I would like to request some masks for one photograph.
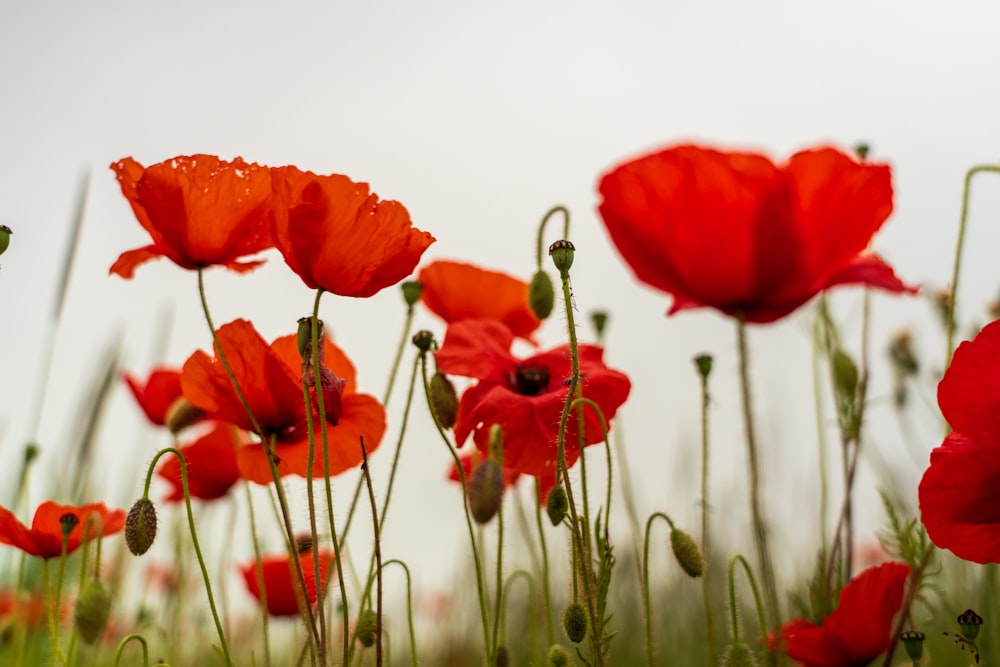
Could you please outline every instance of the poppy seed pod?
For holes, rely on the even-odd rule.
[[[458,399],[456,390],[449,378],[440,372],[436,372],[432,377],[429,383],[429,397],[430,405],[436,419],[443,429],[449,429],[454,426],[457,416]]]
[[[551,313],[554,307],[554,288],[552,282],[545,270],[539,269],[533,276],[529,284],[528,297],[529,306],[537,318],[542,319],[546,319]]]
[[[969,641],[974,641],[977,637],[983,623],[983,618],[971,609],[968,609],[957,617],[957,621],[959,625],[962,636]]]
[[[747,645],[742,642],[737,641],[729,647],[721,663],[723,667],[754,667],[756,663]]]
[[[0,225],[0,256],[6,251],[9,246],[10,241],[10,237],[12,234],[12,230],[8,226],[4,225]]]
[[[591,313],[591,321],[599,341],[605,330],[609,319],[609,314],[605,311],[595,311]]]
[[[703,572],[703,560],[699,549],[697,545],[689,534],[676,528],[672,528],[670,535],[671,547],[679,565],[688,576],[695,578],[702,576]]]
[[[100,579],[92,578],[83,585],[74,606],[74,626],[82,641],[88,644],[92,644],[100,638],[107,626],[110,615],[111,599],[109,593]]]
[[[434,336],[429,330],[421,330],[416,332],[411,339],[412,343],[422,352],[428,352],[431,348],[434,341]]]
[[[574,245],[568,240],[559,240],[550,245],[549,250],[549,254],[552,258],[553,264],[559,271],[561,276],[566,275],[570,269],[574,261],[575,249]]]
[[[565,610],[563,614],[563,628],[568,638],[575,643],[579,643],[585,638],[588,626],[586,613],[582,605],[578,602],[572,602]]]
[[[144,497],[137,501],[129,511],[125,521],[125,537],[128,548],[133,555],[139,556],[145,553],[152,545],[155,539],[157,530],[157,516],[155,506],[149,499]]]
[[[711,372],[713,364],[713,357],[708,354],[699,354],[694,359],[694,363],[699,374],[703,379],[707,379]]]
[[[923,632],[912,630],[901,632],[900,637],[908,656],[915,664],[922,658],[925,636]]]
[[[418,281],[406,281],[401,284],[401,289],[404,299],[404,300],[408,307],[413,307],[419,300],[423,291],[423,284]]]
[[[375,644],[377,629],[377,613],[369,608],[361,611],[357,622],[356,633],[359,642],[366,648],[370,647]]]
[[[503,499],[504,487],[504,478],[501,465],[495,460],[488,458],[480,463],[473,472],[468,483],[468,491],[469,509],[474,519],[480,524],[486,524],[495,516],[499,509]]]
[[[568,510],[568,497],[564,487],[560,484],[553,487],[549,492],[546,501],[546,511],[553,526],[558,526],[563,520]]]
[[[565,667],[569,665],[570,657],[567,651],[563,646],[557,644],[550,647],[548,655],[548,663],[549,667]]]

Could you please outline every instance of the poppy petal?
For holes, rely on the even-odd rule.
[[[938,386],[938,402],[943,415],[950,425],[956,430],[971,436],[981,433],[1000,434],[1000,382],[996,381],[1000,373],[1000,321],[995,321],[983,328],[972,341],[963,341],[955,351],[952,361]]]

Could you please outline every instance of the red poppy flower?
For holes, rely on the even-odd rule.
[[[217,333],[222,348],[265,438],[274,438],[278,445],[276,451],[279,474],[308,475],[308,435],[302,385],[302,361],[295,334],[279,338],[269,346],[248,320],[237,320],[221,327]],[[356,393],[356,371],[347,356],[328,339],[323,348],[326,367],[342,380],[338,405],[333,392],[324,391],[330,475],[335,475],[359,464],[363,460],[358,441],[363,437],[369,455],[379,444],[385,429],[385,410],[373,396]],[[255,430],[220,360],[197,350],[185,363],[181,380],[185,395],[193,404],[215,417],[248,431]],[[239,448],[236,460],[245,479],[263,484],[273,481],[263,445],[253,444]],[[323,475],[322,433],[317,430],[312,476]],[[314,390],[310,390],[314,425],[321,424]]]
[[[30,529],[21,523],[13,513],[0,506],[0,542],[16,547],[29,554],[47,559],[60,556],[63,542],[63,518],[71,516],[75,524],[68,536],[66,554],[73,553],[84,540],[112,535],[123,530],[126,514],[123,509],[110,509],[103,503],[96,503],[79,506],[61,505],[51,501],[46,501],[37,507]],[[84,536],[84,528],[91,514],[100,520],[88,527],[88,533]]]
[[[157,368],[152,371],[145,383],[135,376],[127,372],[123,374],[124,380],[130,389],[137,402],[146,415],[150,422],[163,427],[166,423],[167,414],[172,404],[183,396],[180,380],[181,374],[179,370],[164,368]]]
[[[458,454],[467,484],[474,468],[483,460],[483,453],[476,449],[471,451],[464,451]],[[555,486],[555,474],[551,474],[538,477],[540,502],[544,503],[550,490]],[[520,472],[511,468],[504,468],[505,487],[511,487],[521,476]],[[457,467],[452,461],[449,471],[448,479],[457,483],[462,482]]]
[[[262,557],[261,565],[268,613],[273,616],[294,616],[300,614],[295,593],[297,578],[294,567],[287,554]],[[318,594],[314,569],[315,557],[312,551],[298,555],[304,575],[306,593],[311,605],[316,603]],[[335,563],[335,557],[333,551],[319,551],[321,589],[325,590]],[[259,600],[261,596],[257,572],[256,563],[252,562],[240,568],[250,593]]]
[[[246,272],[260,265],[263,261],[238,261],[243,257],[273,247],[267,216],[271,200],[271,182],[268,168],[235,158],[231,163],[209,155],[177,156],[146,168],[130,157],[112,164],[122,190],[139,222],[152,237],[153,244],[122,253],[109,272],[131,279],[137,266],[162,256],[187,269],[196,269],[216,265],[240,272]]]
[[[429,234],[412,227],[408,211],[397,201],[379,201],[366,183],[355,183],[343,175],[320,176],[289,166],[272,169],[275,204],[273,215],[275,244],[289,266],[309,286],[344,296],[368,297],[408,276],[414,269],[424,251],[435,239]]]
[[[520,360],[510,354],[513,332],[499,322],[484,320],[464,320],[449,326],[444,343],[436,356],[441,372],[479,379],[478,383],[464,392],[460,400],[455,431],[456,442],[461,445],[471,432],[478,447],[485,454],[488,446],[488,431],[493,423],[500,424],[504,435],[503,466],[519,472],[539,476],[554,475],[557,465],[557,441],[560,418],[568,390],[565,381],[572,375],[568,346],[563,346]],[[627,376],[603,365],[601,348],[590,345],[578,345],[583,396],[599,405],[609,423],[630,392],[630,382]],[[568,420],[565,438],[567,465],[572,465],[579,455],[577,420],[575,416]],[[585,411],[585,444],[604,442],[600,420],[592,409]]]
[[[916,291],[904,285],[885,262],[866,250],[871,239],[893,210],[890,166],[859,162],[834,148],[818,148],[797,153],[781,166],[756,153],[724,152],[692,145],[679,145],[624,163],[601,177],[599,212],[614,243],[639,280],[672,295],[670,314],[687,308],[710,307],[751,322],[770,322],[786,316],[824,289],[843,284],[864,284],[895,292]]]
[[[1000,563],[1000,480],[1000,381],[1000,320],[986,326],[973,340],[961,343],[955,352],[951,363],[938,387],[938,402],[943,415],[954,430],[931,452],[929,468],[925,471],[918,490],[921,518],[931,540],[939,547],[948,549],[961,558],[980,563]]]
[[[890,562],[861,572],[841,590],[837,608],[818,625],[804,619],[795,619],[782,627],[779,647],[792,659],[800,661],[807,667],[863,667],[890,648],[893,617],[901,608],[905,585],[911,569],[901,562]]]
[[[241,477],[237,461],[237,451],[240,444],[246,444],[246,439],[241,430],[223,422],[217,422],[209,432],[188,444],[178,447],[186,461],[189,493],[191,497],[206,500],[212,500],[224,496],[228,491]],[[168,454],[157,469],[157,474],[171,484],[171,492],[163,499],[167,502],[176,502],[184,499],[180,459]]]
[[[516,336],[532,341],[532,334],[541,324],[528,303],[529,284],[503,273],[482,269],[469,264],[449,261],[435,261],[421,269],[418,279],[423,286],[421,297],[426,307],[450,324],[465,319],[489,319],[503,322]]]

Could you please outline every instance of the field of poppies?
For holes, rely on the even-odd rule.
[[[142,265],[163,258],[196,275],[204,319],[205,347],[156,368],[114,372],[96,387],[89,409],[96,421],[109,392],[128,389],[150,423],[174,440],[142,469],[143,494],[128,508],[63,487],[35,508],[27,502],[37,450],[26,444],[14,506],[0,508],[0,541],[7,546],[0,592],[0,665],[545,665],[683,665],[853,667],[868,665],[987,664],[1000,659],[998,585],[1000,495],[1000,322],[992,322],[958,345],[955,302],[971,181],[1000,167],[976,166],[967,173],[951,289],[933,296],[940,314],[944,373],[928,382],[906,331],[889,341],[868,340],[869,290],[911,299],[922,292],[868,247],[893,210],[892,167],[869,158],[867,148],[813,147],[776,162],[766,155],[687,144],[666,147],[620,163],[597,177],[598,213],[610,240],[637,280],[670,296],[669,317],[703,307],[723,313],[735,328],[739,386],[752,551],[728,552],[714,522],[725,512],[710,492],[713,357],[692,359],[702,390],[700,465],[688,471],[699,487],[699,524],[676,524],[669,508],[639,517],[627,469],[643,464],[623,450],[619,424],[634,388],[627,370],[604,362],[606,312],[581,316],[586,297],[573,291],[575,253],[568,210],[557,205],[542,218],[536,239],[537,273],[521,278],[468,259],[423,261],[435,235],[415,227],[403,203],[380,198],[350,177],[205,155],[177,156],[147,167],[128,157],[110,166],[150,244],[123,252],[109,272],[142,290]],[[802,380],[840,436],[829,446],[840,468],[821,467],[807,485],[825,496],[820,526],[777,526],[764,509],[754,371],[746,330],[766,327],[795,313],[811,322],[817,374]],[[379,530],[394,506],[422,501],[392,491],[407,470],[396,464],[416,422],[424,422],[453,459],[451,478],[462,490],[467,571],[455,573],[455,590],[431,613],[414,609],[411,565],[383,546]],[[879,547],[865,551],[856,534],[855,486],[866,460],[869,377],[876,365],[894,377],[896,410],[929,409],[940,437],[917,489],[902,488],[891,475],[877,481],[885,514]],[[215,321],[205,271],[253,272],[273,249],[313,295],[313,311],[271,341],[256,329],[253,311],[229,322]],[[332,341],[338,329],[359,323],[323,321],[324,301],[367,298],[397,285],[402,295],[401,335],[383,396],[365,393],[350,354]],[[827,291],[851,286],[863,306],[860,326],[846,326],[827,304]],[[793,531],[811,560],[808,577],[796,578],[774,535]],[[227,572],[235,571],[259,606],[246,610],[225,604]],[[220,527],[204,510],[223,501],[251,518]],[[235,536],[253,541],[254,558],[235,562],[225,555]],[[565,321],[563,340],[540,340],[538,327],[550,316]],[[412,330],[417,308],[435,314],[437,330]],[[143,567],[152,548],[174,555],[169,568]],[[387,479],[370,474],[372,456],[392,459]],[[0,251],[16,252],[16,230],[2,226]],[[937,379],[937,405],[917,406],[913,395],[933,392]],[[279,535],[280,550],[264,549],[262,535]],[[151,494],[154,477],[171,488],[164,497]],[[838,504],[826,504],[826,488],[843,489]],[[83,451],[69,465],[98,465]]]

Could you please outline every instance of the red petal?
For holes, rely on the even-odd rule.
[[[841,590],[838,606],[824,622],[824,628],[839,638],[847,648],[854,664],[866,665],[887,650],[891,644],[892,622],[902,603],[905,585],[911,569],[904,563],[889,562],[879,566],[867,569],[856,576]]]
[[[222,497],[241,478],[236,459],[237,445],[244,440],[239,431],[230,425],[218,422],[209,432],[191,443],[178,447],[184,456],[187,466],[189,492],[191,497],[210,500]],[[173,455],[168,455],[157,470],[157,475],[171,483],[172,491],[164,500],[168,502],[179,501],[184,499],[180,459]]]
[[[952,361],[938,387],[938,403],[945,418],[954,429],[972,437],[982,433],[1000,434],[1000,384],[997,380],[1000,375],[1000,321],[987,324],[972,341],[962,342],[955,351]]]
[[[18,548],[31,555],[48,557],[52,555],[44,553],[35,542],[26,526],[20,522],[10,510],[0,507],[0,542]],[[60,544],[56,544],[55,556],[59,555]]]
[[[504,324],[490,320],[465,320],[449,325],[444,342],[435,356],[440,370],[445,373],[502,383],[508,381],[508,377],[518,362],[509,352],[513,339],[513,334]]]
[[[141,408],[152,423],[161,426],[165,425],[167,411],[176,400],[182,397],[182,393],[180,381],[180,370],[160,368],[151,372],[145,384],[141,385],[139,379],[128,373],[124,373],[123,377]]]

